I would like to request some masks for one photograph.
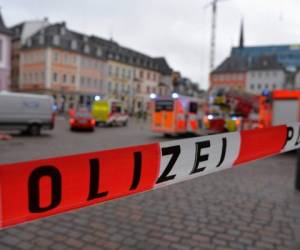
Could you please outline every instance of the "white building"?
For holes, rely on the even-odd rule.
[[[278,62],[275,56],[263,56],[249,63],[249,67],[246,76],[246,91],[250,93],[256,94],[260,94],[266,89],[270,90],[281,89],[283,88],[286,80],[284,68]]]

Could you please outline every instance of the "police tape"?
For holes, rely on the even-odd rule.
[[[2,228],[37,219],[106,201],[158,188],[190,179],[230,168],[241,164],[298,148],[300,141],[300,123],[289,124],[262,129],[212,135],[152,144],[129,147],[75,155],[11,164],[0,165],[0,227]]]

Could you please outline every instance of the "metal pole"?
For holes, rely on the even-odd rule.
[[[298,149],[297,152],[297,162],[296,171],[295,182],[295,186],[296,190],[300,191],[300,149]]]

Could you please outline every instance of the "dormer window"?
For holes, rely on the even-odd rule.
[[[77,41],[76,40],[72,40],[71,43],[71,49],[73,50],[77,50]]]
[[[42,45],[45,43],[45,39],[44,35],[40,35],[39,38],[39,44]]]
[[[58,46],[60,43],[60,37],[58,35],[54,35],[53,40],[53,44]]]
[[[101,57],[102,56],[102,52],[101,48],[97,48],[97,53],[96,51],[97,55],[97,56]]]
[[[85,45],[84,48],[84,53],[90,53],[90,47],[87,45]]]
[[[66,28],[64,26],[60,28],[60,33],[61,35],[65,35],[66,31]]]
[[[32,44],[32,40],[29,38],[26,43],[28,47],[29,45],[29,48]]]

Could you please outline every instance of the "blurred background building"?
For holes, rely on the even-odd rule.
[[[10,78],[11,62],[10,58],[11,50],[11,39],[10,35],[11,35],[9,30],[6,26],[4,20],[3,20],[1,12],[0,13],[0,91],[3,90],[8,90],[8,89],[10,85]]]
[[[12,58],[13,64],[12,77],[13,81],[11,86],[13,90],[49,94],[53,95],[60,110],[64,111],[69,108],[81,106],[90,106],[96,95],[123,100],[130,113],[140,109],[147,109],[147,104],[149,100],[149,96],[152,92],[161,95],[169,95],[172,91],[172,70],[164,57],[155,58],[122,46],[112,40],[107,40],[94,36],[90,36],[67,29],[66,23],[49,24],[47,19],[39,21],[27,22],[16,25],[10,29],[13,35]]]
[[[242,25],[240,36],[240,42],[238,47],[233,47],[229,56],[210,73],[210,90],[225,89],[233,89],[260,95],[263,91],[270,91],[278,89],[300,89],[300,45],[281,45],[259,46],[244,46],[244,30]]]

